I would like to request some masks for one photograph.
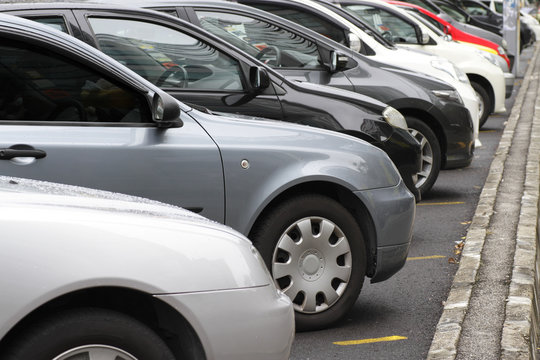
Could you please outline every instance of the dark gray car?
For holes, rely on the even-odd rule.
[[[0,13],[0,174],[51,181],[137,195],[181,206],[232,227],[250,237],[261,253],[280,288],[294,301],[298,329],[310,329],[326,327],[343,317],[355,302],[366,275],[374,282],[385,280],[398,271],[405,262],[411,237],[415,210],[414,197],[407,189],[393,163],[383,151],[351,136],[314,128],[274,121],[251,120],[207,114],[181,103],[121,64],[77,39],[38,23]]]

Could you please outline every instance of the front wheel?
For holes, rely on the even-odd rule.
[[[263,220],[252,234],[252,238],[270,270],[277,285],[293,302],[297,331],[305,331],[326,328],[344,316],[354,304],[362,287],[366,269],[366,252],[362,232],[355,218],[338,202],[326,196],[311,194],[305,194],[288,199],[272,210]]]
[[[437,179],[440,171],[441,163],[441,152],[439,142],[435,134],[427,124],[417,118],[408,116],[406,119],[408,126],[409,133],[421,144],[421,168],[416,177],[416,187],[420,192],[422,196],[428,192],[432,187]]]
[[[140,359],[173,360],[174,356],[161,338],[145,325],[138,321],[121,313],[103,309],[91,308],[71,310],[46,318],[35,324],[26,332],[19,336],[16,341],[1,358],[5,360],[21,360],[25,359],[40,360],[75,360],[79,359],[96,360],[135,360]]]
[[[485,88],[477,82],[471,81],[471,85],[473,88],[476,94],[479,99],[479,128],[481,128],[487,121],[493,106],[493,102]]]

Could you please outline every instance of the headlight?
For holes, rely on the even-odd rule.
[[[502,46],[498,46],[497,50],[500,55],[505,55],[505,51],[503,47]]]
[[[405,119],[403,115],[397,110],[392,107],[388,106],[383,110],[382,114],[384,118],[389,124],[402,129],[406,130],[408,129],[406,120]]]
[[[486,51],[478,50],[477,48],[476,53],[484,58],[494,65],[499,66],[498,62],[494,55],[493,54]]]
[[[463,100],[459,94],[456,90],[433,90],[432,93],[436,96],[442,99],[456,102],[460,104],[463,104]]]
[[[450,75],[454,78],[460,81],[465,83],[469,83],[469,81],[465,73],[455,66],[454,64],[447,60],[441,59],[437,59],[439,60],[433,60],[431,61],[431,65],[436,69],[444,71]]]

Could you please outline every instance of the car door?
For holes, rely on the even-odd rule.
[[[182,113],[183,126],[179,128],[159,129],[154,122],[146,95],[116,75],[111,76],[89,60],[59,52],[55,46],[0,39],[0,174],[76,185],[141,196],[182,206],[218,221],[224,222],[224,189],[222,165],[217,146],[202,128],[187,113]]]
[[[74,10],[75,15],[83,31],[92,34],[95,46],[105,53],[114,58],[183,102],[204,106],[214,111],[225,112],[279,119],[283,119],[282,109],[274,89],[271,85],[260,93],[251,95],[248,82],[250,65],[228,53],[195,32],[154,19],[147,18],[140,14],[131,15],[93,11],[89,13],[83,10]]]
[[[188,16],[193,13],[196,19],[189,19],[194,23],[198,22],[202,28],[224,39],[265,63],[291,80],[307,81],[317,84],[332,86],[349,90],[353,90],[353,85],[343,72],[330,72],[321,59],[321,52],[329,50],[320,48],[320,44],[297,32],[284,28],[265,19],[260,19],[255,16],[236,9],[194,7],[185,9]]]

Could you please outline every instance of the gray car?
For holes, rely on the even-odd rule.
[[[244,236],[229,228],[182,209],[134,197],[26,179],[0,177],[0,225],[2,229],[0,263],[0,309],[0,358],[4,360],[71,360],[75,359],[102,360],[124,360],[215,359],[244,360],[263,359],[288,360],[294,333],[294,314],[290,300],[276,289],[272,279],[258,253]]]
[[[131,194],[178,205],[234,228],[252,239],[281,289],[293,300],[298,329],[312,329],[326,327],[338,320],[352,307],[360,291],[365,275],[374,283],[389,278],[404,265],[410,243],[415,210],[414,197],[407,189],[393,164],[384,152],[361,140],[329,131],[275,121],[218,116],[199,111],[179,102],[136,74],[102,53],[70,36],[29,20],[2,15],[0,21],[0,174],[51,181]]]

